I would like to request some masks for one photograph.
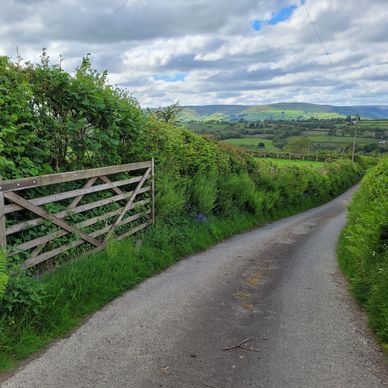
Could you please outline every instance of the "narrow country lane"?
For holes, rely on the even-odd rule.
[[[56,388],[65,387],[172,387],[176,388],[195,387],[237,388],[254,387],[357,387],[362,388],[386,386],[388,364],[366,326],[366,319],[350,296],[336,262],[335,247],[340,232],[345,222],[345,207],[351,197],[353,189],[325,205],[234,237],[200,254],[188,258],[123,295],[98,312],[69,337],[55,343],[39,356],[26,363],[2,384],[3,388],[18,387]],[[248,338],[240,347],[227,350],[223,349],[235,345]]]

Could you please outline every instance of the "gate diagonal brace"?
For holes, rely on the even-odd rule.
[[[78,204],[82,199],[84,196],[84,194],[76,197],[67,208],[69,211],[78,205]],[[31,257],[33,258],[39,255],[39,254],[44,248],[46,244],[47,243],[45,243],[36,247],[31,253]],[[96,182],[97,178],[98,177],[94,177],[89,179],[83,187],[84,188],[88,188],[92,186]]]
[[[76,228],[72,226],[65,221],[49,213],[45,210],[31,203],[27,200],[18,195],[13,192],[7,192],[3,194],[7,199],[28,210],[53,223],[61,228],[78,236],[82,239],[93,245],[97,247],[101,246],[100,242],[94,238],[82,232]]]
[[[151,168],[148,168],[141,180],[138,184],[136,188],[133,192],[118,218],[117,218],[115,222],[111,227],[106,236],[104,242],[105,243],[108,241],[115,229],[119,224],[123,218],[125,214],[131,206],[144,183],[149,177],[151,172]]]

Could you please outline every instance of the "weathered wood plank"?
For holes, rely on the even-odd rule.
[[[147,226],[152,224],[152,221],[150,220],[146,222],[135,227],[129,231],[115,238],[118,240],[121,240],[130,236],[147,227]]]
[[[135,190],[134,190],[127,203],[122,210],[121,214],[119,216],[116,221],[112,224],[109,232],[106,237],[106,239],[108,239],[110,235],[119,224],[127,211],[134,201],[136,197],[139,193],[141,190],[142,186],[144,183],[149,177],[151,172],[151,168],[148,168],[141,180],[138,184]]]
[[[86,234],[75,228],[62,219],[55,216],[49,213],[43,209],[31,203],[13,192],[6,192],[5,197],[9,200],[18,204],[18,205],[23,207],[45,219],[66,230],[80,236],[84,240],[92,244],[92,245],[99,246],[100,242],[92,237]]]
[[[67,251],[84,243],[84,241],[80,239],[72,242],[50,251],[44,253],[34,258],[29,259],[25,261],[23,265],[25,268],[29,268],[45,261],[49,259]],[[149,225],[151,221],[148,221],[133,228],[129,231],[117,237],[118,241],[133,234],[143,229]],[[91,234],[94,238],[104,234],[109,230],[109,226],[107,226],[94,232]],[[96,252],[101,250],[105,248],[106,244],[102,244],[89,252]]]
[[[45,244],[57,238],[62,237],[68,234],[69,232],[63,229],[56,231],[20,244],[16,246],[14,250],[10,251],[8,255],[11,256],[19,253],[26,250],[31,249],[42,244]],[[108,219],[117,215],[120,213],[121,209],[117,209],[108,213],[95,217],[89,219],[78,223],[73,226],[77,229],[87,227],[93,225],[98,222]],[[32,254],[32,258],[38,255],[36,254]]]
[[[96,201],[83,205],[75,207],[71,211],[72,214],[76,214],[85,212],[96,208],[114,203],[125,199],[133,193],[128,191],[128,193]],[[31,220],[25,221],[11,226],[6,229],[6,235],[10,235],[42,224],[45,220],[41,218],[36,218]],[[64,210],[57,213],[52,214],[58,218],[65,218],[69,214],[68,210]],[[147,199],[134,203],[134,207],[139,206],[146,204],[151,201],[148,199]],[[141,189],[140,193],[146,192],[150,190],[150,186],[147,186]]]
[[[23,267],[28,268],[56,256],[82,244],[86,242],[82,239],[78,239],[67,244],[61,246],[57,248],[44,253],[34,258],[29,259],[24,262]],[[109,226],[107,226],[95,231],[90,235],[94,238],[104,234],[108,231]],[[104,244],[99,244],[96,248],[104,248]]]
[[[31,250],[33,255],[25,263],[25,267],[30,267],[87,242],[95,247],[92,251],[103,249],[106,245],[107,239],[115,229],[147,216],[147,221],[130,229],[117,239],[121,239],[131,235],[153,223],[155,216],[155,206],[154,202],[155,186],[154,159],[150,161],[78,171],[26,178],[2,181],[0,176],[0,247],[6,245],[7,236],[42,224],[47,221],[61,228],[52,232],[17,245],[9,252],[8,257],[24,251]],[[15,193],[20,190],[79,180],[88,179],[82,188],[45,196],[28,200]],[[93,209],[121,201],[127,201],[125,206],[95,217],[73,224],[68,223],[65,219],[71,214],[86,212]],[[23,209],[40,216],[32,220],[28,220],[6,228],[6,214]],[[77,239],[47,252],[41,253],[47,243],[68,234],[73,233]],[[111,190],[117,195],[81,205],[79,203],[85,195],[98,192],[105,190]],[[60,201],[72,198],[71,204],[65,210],[51,214],[40,206],[46,204]],[[144,175],[118,181],[111,181],[110,175],[124,172],[135,171],[145,169]],[[88,234],[81,229],[118,216],[114,222]],[[127,216],[127,211],[151,203],[151,207],[145,211]],[[135,190],[128,192],[123,191],[119,188],[133,183],[137,183]],[[137,195],[151,191],[151,197],[135,202]],[[149,186],[143,187],[146,180],[152,178]],[[106,235],[104,241],[100,241],[96,238],[104,235]],[[99,178],[104,184],[94,185]],[[10,200],[10,204],[5,205],[4,199]]]
[[[17,245],[11,252],[8,252],[8,256],[13,256],[22,252],[33,248],[42,244],[45,244],[57,238],[62,237],[68,234],[69,232],[65,230],[60,230],[53,232]],[[121,212],[121,209],[117,209],[117,210],[83,221],[74,225],[77,229],[87,227],[93,225],[98,222],[108,219],[117,215]],[[119,226],[125,225],[143,216],[150,214],[151,210],[149,210],[130,216],[122,221]],[[39,254],[32,254],[31,257],[35,257]]]
[[[62,246],[53,250],[44,253],[36,257],[27,260],[23,263],[23,267],[25,268],[29,268],[34,266],[49,259],[67,251],[68,250],[78,246],[84,243],[84,241],[82,240],[77,240]]]
[[[116,187],[123,186],[139,182],[142,178],[142,176],[137,176],[139,177],[135,177],[115,182],[111,182],[102,184],[64,192],[36,198],[28,200],[31,203],[40,206],[49,203],[57,202],[63,200],[75,197],[76,196],[80,196],[81,198],[86,194],[96,193],[97,192],[110,189]],[[5,206],[5,212],[6,214],[20,210],[24,208],[14,204],[10,204]],[[120,193],[123,194],[123,192]]]
[[[22,190],[28,188],[38,187],[84,179],[106,175],[110,175],[118,173],[132,171],[151,167],[151,161],[146,161],[144,162],[133,163],[127,164],[91,169],[46,175],[33,177],[10,180],[4,180],[0,186],[0,191],[4,192]]]
[[[128,217],[121,221],[119,225],[117,226],[123,226],[140,218],[141,217],[152,214],[151,213],[151,209],[149,209],[147,210],[142,212],[134,215],[132,215]]]
[[[104,175],[99,177],[102,181],[106,183],[110,183],[112,181],[106,176]],[[112,185],[112,191],[113,191],[117,194],[124,194],[122,193],[124,192],[117,187],[113,187]]]
[[[80,194],[82,195],[79,195],[75,198],[73,200],[69,206],[68,205],[67,209],[71,209],[77,206],[78,204],[84,196],[84,194]],[[85,189],[91,187],[96,182],[97,178],[98,177],[92,177],[94,178],[90,178],[86,183],[83,188]]]
[[[78,205],[78,204],[82,199],[84,196],[84,194],[83,194],[76,197],[67,208],[67,210],[70,210]],[[39,254],[44,248],[46,244],[47,243],[43,243],[43,244],[37,246],[31,253],[31,257],[35,257],[39,255]],[[93,186],[97,179],[97,177],[92,177],[94,178],[90,178],[86,183],[83,188],[87,188]]]

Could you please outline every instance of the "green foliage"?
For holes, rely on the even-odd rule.
[[[311,141],[308,136],[299,136],[291,138],[290,138],[287,143],[285,149],[288,151],[296,153],[305,153],[303,154],[309,153],[311,145]]]
[[[113,238],[110,238],[107,244],[106,249],[106,253],[108,257],[108,259],[110,259],[115,256],[116,256],[120,248],[120,242],[117,240]]]
[[[388,194],[388,160],[385,159],[369,171],[362,181],[359,191],[354,195],[353,200],[349,208],[348,222],[341,236],[339,248],[339,261],[342,269],[349,278],[353,292],[366,309],[369,315],[370,323],[384,344],[388,344]]]
[[[160,107],[154,110],[155,111],[150,111],[151,114],[155,115],[156,119],[172,125],[176,124],[178,120],[178,117],[182,109],[179,105],[179,102],[178,102],[166,107]]]
[[[18,267],[13,267],[10,271],[10,275],[8,279],[7,287],[0,304],[0,316],[6,317],[9,324],[14,325],[16,324],[17,319],[27,315],[34,317],[38,316],[43,305],[43,300],[45,293],[44,286],[37,280],[39,279],[28,275],[25,270]]]
[[[216,178],[214,174],[210,174],[203,170],[199,170],[194,176],[191,182],[191,203],[193,204],[197,211],[206,215],[211,214],[215,206],[217,197],[217,182]]]
[[[5,57],[0,57],[0,105],[2,113],[0,119],[0,174],[4,178],[8,178],[52,172],[122,163],[129,156],[139,155],[140,151],[137,145],[142,136],[145,117],[136,101],[124,91],[106,84],[107,72],[99,73],[91,68],[89,56],[85,57],[73,77],[64,71],[60,65],[51,65],[47,54],[43,51],[40,64],[36,66],[29,64],[23,67],[13,64]]]
[[[39,171],[34,165],[33,161],[42,162],[46,151],[38,149],[38,139],[33,118],[32,92],[26,72],[17,66],[11,63],[4,57],[0,57],[0,167],[0,174],[4,177],[20,176],[24,174],[28,174]],[[46,167],[42,165],[43,170]]]
[[[4,251],[0,249],[0,303],[2,299],[6,288],[7,287],[8,277],[7,273],[6,272],[6,257]]]
[[[158,218],[165,219],[173,219],[181,214],[186,200],[185,193],[185,188],[184,183],[176,180],[173,174],[167,174],[157,177],[157,181],[156,183],[157,187],[156,200],[156,211],[158,215]]]
[[[222,215],[230,215],[237,211],[250,213],[256,215],[258,215],[261,209],[261,204],[262,198],[257,191],[254,183],[248,174],[242,174],[240,175],[232,175],[228,178],[220,182],[221,186],[219,197],[219,209]]]

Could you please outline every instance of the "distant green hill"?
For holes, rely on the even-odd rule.
[[[388,119],[388,106],[374,106],[370,105],[360,106],[341,106],[323,105],[304,103],[278,103],[274,104],[252,106],[238,105],[215,105],[193,106],[184,106],[180,114],[181,121],[202,121],[217,120],[236,121],[242,118],[248,121],[267,120],[265,119],[276,120],[302,120],[312,118],[328,119],[330,118],[343,117],[349,115],[355,116],[357,114],[366,119]]]

